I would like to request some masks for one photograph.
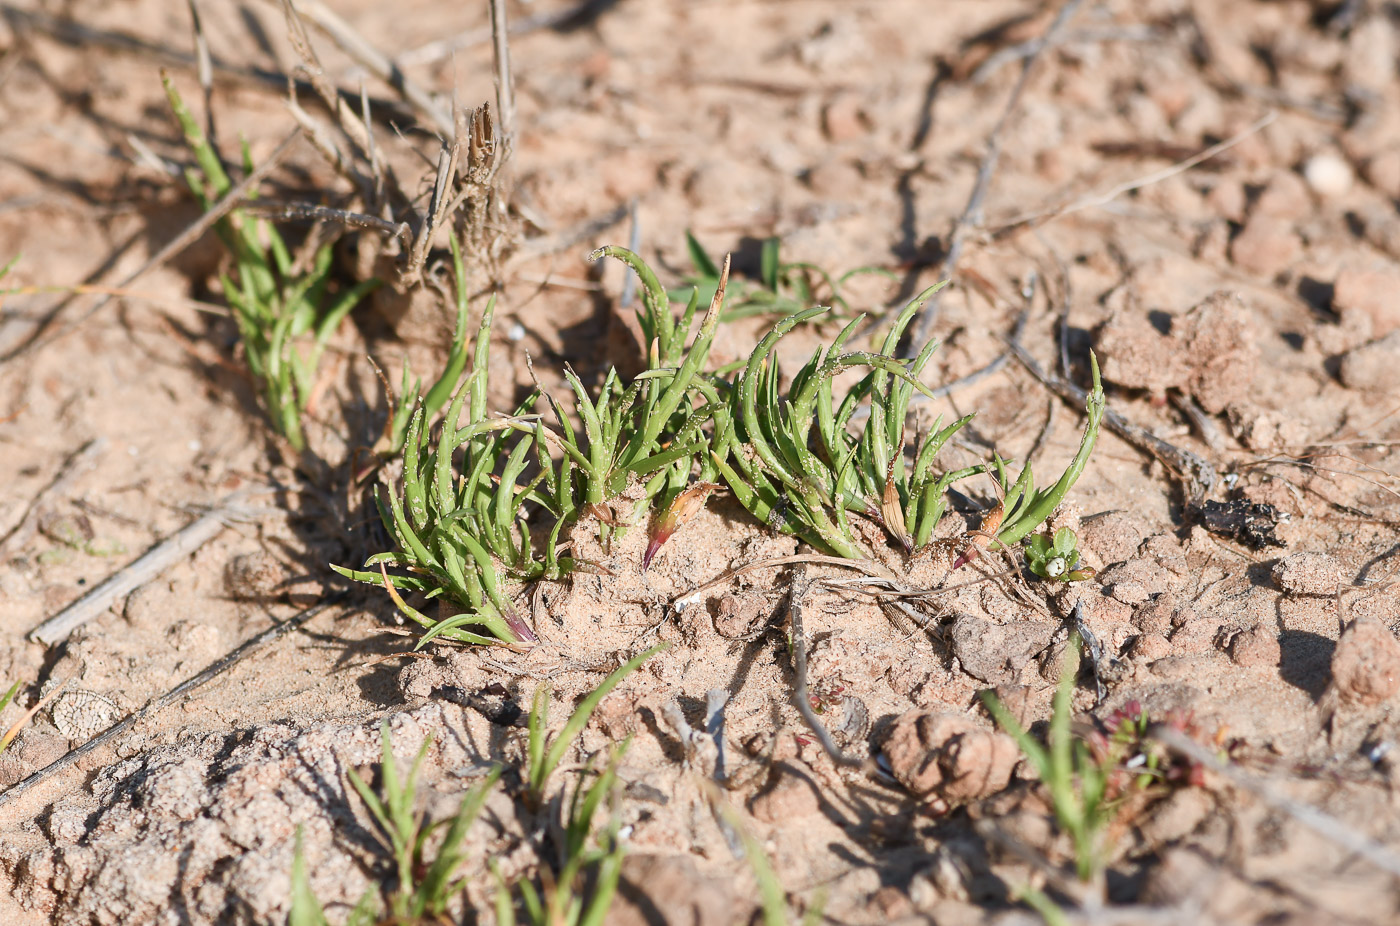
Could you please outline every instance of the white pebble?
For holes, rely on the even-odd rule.
[[[526,335],[526,330],[522,324],[515,322],[508,328],[507,339],[513,342],[518,342],[524,339]]]
[[[1304,167],[1304,178],[1315,193],[1327,197],[1338,197],[1348,192],[1353,185],[1354,173],[1350,164],[1338,155],[1329,153],[1313,156]]]

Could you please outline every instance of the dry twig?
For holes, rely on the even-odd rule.
[[[242,503],[244,493],[235,493],[214,508],[154,547],[56,615],[43,622],[28,635],[30,639],[50,646],[65,639],[78,627],[103,613],[116,599],[136,589],[197,550],[224,530],[231,520],[247,516],[248,510]]]
[[[1083,0],[1067,0],[1048,28],[1035,50],[1024,57],[1021,73],[1000,117],[987,138],[987,148],[966,206],[955,222],[948,238],[948,245],[938,276],[951,277],[961,256],[968,231],[981,223],[983,205],[1001,154],[1001,135],[1018,109],[1021,97],[1037,64],[1044,52],[1056,42],[1059,34],[1076,13]],[[912,328],[913,333],[905,348],[905,358],[913,357],[928,339],[937,315],[942,293],[941,289],[922,308]]]
[[[303,626],[317,615],[341,601],[348,593],[341,591],[251,638],[217,661],[163,695],[156,698],[85,743],[0,793],[0,805],[17,798],[44,780],[72,765],[110,740],[132,728],[135,724],[185,697],[237,664],[262,647]]]
[[[1400,855],[1338,819],[1318,809],[1294,800],[1269,783],[1250,776],[1233,764],[1221,761],[1212,751],[1202,746],[1183,733],[1163,723],[1149,730],[1149,736],[1189,759],[1228,779],[1231,783],[1252,794],[1272,808],[1287,814],[1325,839],[1365,859],[1385,871],[1400,879]]]
[[[453,118],[428,91],[406,76],[396,63],[377,49],[355,29],[321,0],[298,0],[298,8],[339,47],[354,60],[391,87],[424,116],[442,137],[449,138],[453,133]],[[372,140],[367,140],[368,146],[372,147]]]
[[[794,695],[795,706],[832,761],[842,767],[861,769],[872,773],[877,769],[872,759],[863,760],[848,756],[838,747],[812,707],[807,678],[807,655],[803,613],[806,598],[811,590],[812,580],[807,577],[806,565],[798,565],[794,572],[789,589],[788,612],[790,623],[794,674],[795,678]]]
[[[1187,500],[1194,503],[1204,497],[1219,482],[1219,475],[1212,465],[1194,453],[1171,444],[1145,429],[1133,424],[1110,408],[1105,411],[1103,420],[1108,429],[1139,450],[1156,458],[1182,481]],[[1068,402],[1082,407],[1088,394],[1076,385],[1045,372],[1018,341],[1007,341],[1011,353],[1029,372],[1049,390]]]

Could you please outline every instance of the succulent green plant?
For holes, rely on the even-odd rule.
[[[333,564],[332,569],[352,580],[385,586],[401,614],[427,629],[420,646],[439,636],[465,643],[529,644],[537,638],[510,601],[509,579],[526,581],[560,573],[570,565],[555,557],[557,526],[543,558],[534,555],[529,527],[522,523],[520,505],[550,473],[546,469],[525,485],[520,483],[537,437],[537,424],[524,416],[535,400],[532,396],[513,417],[489,418],[486,409],[489,337],[495,303],[488,303],[476,333],[473,369],[458,388],[433,447],[425,423],[425,408],[420,405],[412,414],[404,440],[402,495],[376,487],[375,496],[383,522],[398,549],[373,555],[360,571]],[[399,591],[423,592],[463,610],[435,621],[404,601]],[[454,468],[454,454],[463,448],[461,472]]]
[[[1079,448],[1057,481],[1047,488],[1036,489],[1030,464],[1026,465],[1013,483],[1010,479],[1004,461],[994,456],[993,460],[1002,493],[1003,517],[994,538],[1000,545],[1009,547],[1017,543],[1045,522],[1059,505],[1082,473],[1093,450],[1106,408],[1099,367],[1095,355],[1090,352],[1090,363],[1092,386],[1086,401],[1086,423]]]
[[[656,276],[634,252],[609,246],[593,254],[618,258],[638,273],[643,288],[638,318],[647,346],[647,368],[629,383],[611,369],[595,394],[570,368],[564,371],[582,426],[578,427],[553,397],[537,391],[510,416],[489,417],[486,404],[491,303],[476,333],[472,364],[438,429],[429,426],[430,411],[445,393],[445,377],[413,411],[404,427],[402,492],[376,492],[382,518],[397,548],[371,557],[359,571],[336,567],[343,576],[387,587],[399,611],[428,630],[421,643],[440,637],[467,643],[529,644],[535,635],[513,608],[510,583],[560,577],[576,565],[558,553],[563,529],[589,515],[597,518],[601,535],[639,523],[648,509],[664,505],[645,554],[644,569],[665,539],[698,510],[721,477],[738,501],[763,523],[795,535],[822,552],[862,562],[880,559],[854,518],[874,522],[911,558],[931,554],[951,484],[984,472],[994,476],[1001,502],[978,530],[964,537],[960,564],[983,548],[1014,545],[1048,518],[1079,477],[1094,446],[1105,406],[1096,363],[1081,446],[1057,482],[1037,490],[1029,465],[1013,478],[1003,458],[945,471],[937,466],[937,454],[972,416],[944,424],[941,417],[910,441],[906,429],[914,394],[933,395],[920,380],[938,345],[931,341],[909,362],[895,353],[909,323],[938,287],[927,289],[900,312],[877,351],[847,350],[861,319],[848,323],[830,343],[819,347],[783,391],[774,352],[782,337],[827,310],[806,308],[776,322],[744,362],[713,372],[705,370],[726,295],[719,285],[693,336],[698,306],[696,293],[677,315]],[[405,590],[442,599],[460,611],[435,621],[403,600]],[[852,367],[868,371],[837,401],[832,379]],[[447,372],[462,371],[468,341],[455,337]],[[633,506],[620,521],[599,507],[621,497]],[[553,414],[553,427],[533,412],[542,397]],[[536,551],[531,535],[547,537]]]
[[[329,244],[316,250],[306,269],[298,268],[284,239],[271,223],[256,219],[235,208],[214,225],[216,233],[233,258],[234,275],[221,275],[224,294],[233,310],[249,371],[259,384],[262,402],[273,426],[298,452],[306,447],[303,418],[314,389],[320,359],[339,326],[361,299],[380,284],[372,278],[335,293],[331,278],[333,255]],[[221,160],[168,76],[162,76],[167,98],[197,165],[186,170],[186,183],[206,211],[234,186]],[[252,173],[251,155],[245,143],[242,151],[244,172]]]
[[[927,550],[946,507],[945,491],[952,483],[989,470],[986,463],[940,472],[934,466],[937,453],[972,416],[943,425],[942,418],[910,445],[905,424],[913,393],[932,394],[919,378],[939,344],[931,341],[908,363],[895,358],[898,340],[921,307],[939,287],[925,290],[898,315],[878,352],[843,351],[861,319],[850,322],[829,345],[819,348],[795,375],[785,396],[780,392],[778,366],[769,359],[779,340],[798,324],[823,312],[820,308],[807,309],[784,318],[759,342],[730,388],[726,412],[716,430],[714,458],[734,496],[758,519],[798,536],[821,551],[854,560],[873,556],[851,527],[851,516],[864,516],[881,524],[887,536],[912,556]],[[1048,489],[1036,491],[1029,465],[1013,482],[999,456],[992,463],[1002,496],[1000,519],[985,542],[1011,545],[1048,518],[1078,478],[1094,445],[1104,406],[1096,363],[1082,447],[1059,480]],[[832,378],[853,366],[870,370],[838,403],[833,393]],[[869,414],[852,435],[857,410],[868,398]]]
[[[904,458],[905,412],[914,390],[932,395],[917,379],[937,345],[931,345],[908,365],[893,355],[898,339],[918,308],[937,288],[930,288],[900,313],[880,352],[842,351],[861,320],[849,322],[830,345],[820,346],[794,377],[786,395],[780,394],[778,365],[769,360],[780,339],[798,325],[827,311],[819,307],[796,312],[779,321],[757,345],[730,388],[727,413],[715,434],[713,457],[735,497],[760,520],[794,534],[823,552],[853,559],[870,559],[872,554],[856,537],[850,525],[851,511],[874,516],[909,548],[926,543],[943,510],[942,491],[953,481],[985,470],[981,465],[938,477],[931,468],[936,451],[969,419],[965,418],[932,433],[918,448],[911,467]],[[831,381],[841,371],[861,365],[871,371],[837,404]],[[857,437],[847,431],[863,399],[870,399],[870,413]]]
[[[427,629],[420,646],[439,636],[465,643],[532,644],[536,636],[511,603],[509,582],[560,576],[574,567],[571,559],[557,555],[562,529],[638,484],[632,522],[661,496],[678,494],[686,485],[695,459],[709,446],[704,430],[713,403],[696,401],[696,395],[716,395],[701,376],[717,325],[723,290],[710,305],[693,340],[688,335],[698,307],[693,298],[679,318],[672,315],[664,290],[640,258],[621,248],[604,248],[594,256],[612,255],[632,266],[642,279],[644,309],[638,314],[649,345],[649,367],[626,387],[613,369],[595,396],[571,369],[564,370],[583,425],[581,431],[552,397],[545,395],[558,425],[554,430],[530,413],[540,398],[537,392],[508,418],[487,417],[490,330],[494,303],[489,303],[475,335],[472,368],[457,391],[435,440],[427,424],[432,394],[410,414],[403,438],[403,493],[376,491],[381,517],[397,548],[371,557],[360,570],[333,566],[348,579],[386,586],[400,613]],[[460,612],[434,621],[402,598],[403,590],[443,599]],[[533,502],[552,523],[542,549],[536,552],[521,507]],[[462,368],[455,358],[467,354],[464,338],[457,337],[447,369]],[[462,449],[460,470],[454,457]]]
[[[694,292],[679,317],[673,315],[666,293],[648,266],[634,253],[611,245],[593,252],[591,259],[611,256],[629,265],[641,279],[643,308],[637,311],[647,353],[646,369],[626,386],[613,368],[594,397],[571,368],[563,373],[572,391],[583,426],[581,435],[551,397],[559,432],[553,442],[564,452],[558,478],[545,484],[556,517],[568,519],[623,493],[633,481],[642,485],[632,516],[640,516],[660,495],[675,495],[687,484],[694,459],[709,445],[704,432],[710,405],[695,403],[696,395],[706,390],[703,373],[719,321],[725,288],[719,286],[693,339],[688,336],[699,305]]]
[[[1095,569],[1079,565],[1080,553],[1077,548],[1078,538],[1072,529],[1065,527],[1057,530],[1053,537],[1043,534],[1037,534],[1030,537],[1025,552],[1028,566],[1034,574],[1049,581],[1068,583],[1087,579],[1095,576]]]

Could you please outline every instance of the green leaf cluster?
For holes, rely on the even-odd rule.
[[[864,275],[875,275],[898,281],[898,274],[879,267],[860,267],[836,275],[812,262],[786,262],[781,259],[781,245],[779,237],[769,237],[761,243],[759,276],[756,282],[737,281],[731,282],[732,296],[723,317],[724,321],[766,314],[790,314],[813,305],[825,298],[843,314],[851,315],[851,307],[842,287],[853,278]],[[709,302],[720,285],[721,269],[691,232],[686,231],[687,253],[692,266],[692,272],[683,278],[684,285],[671,290],[669,294],[673,301],[684,302],[692,290],[701,302]]]
[[[946,491],[952,483],[989,470],[987,463],[940,471],[935,458],[946,442],[973,418],[970,414],[945,425],[940,416],[927,431],[908,442],[906,424],[914,392],[933,397],[920,378],[938,345],[930,341],[908,362],[896,358],[898,343],[912,319],[939,286],[925,290],[899,313],[878,352],[844,350],[862,319],[851,320],[830,344],[818,348],[783,392],[777,365],[771,358],[780,339],[801,322],[821,314],[822,308],[806,309],[779,321],[755,348],[728,391],[727,415],[718,417],[713,454],[722,475],[737,499],[762,522],[796,535],[823,552],[856,560],[873,556],[852,527],[852,517],[865,517],[880,524],[888,538],[913,556],[925,552],[946,509]],[[990,464],[1002,495],[1002,515],[994,540],[1006,546],[1015,543],[1049,517],[1081,474],[1095,443],[1104,408],[1097,363],[1093,364],[1094,388],[1087,403],[1088,419],[1080,448],[1060,479],[1048,489],[1037,490],[1028,464],[1013,481],[999,455]],[[837,402],[831,382],[836,375],[853,367],[870,371]]]
[[[454,815],[431,823],[415,806],[422,766],[433,741],[426,739],[403,776],[393,755],[388,723],[381,724],[381,787],[378,793],[353,770],[347,772],[350,783],[377,824],[395,867],[393,887],[371,887],[348,915],[347,924],[442,922],[450,901],[464,890],[465,882],[459,873],[468,858],[462,846],[503,769],[494,766],[479,784],[465,792]],[[600,830],[594,822],[605,801],[616,799],[617,771],[631,740],[614,746],[602,771],[589,782],[575,787],[564,814],[557,843],[558,865],[544,881],[543,891],[525,878],[509,886],[493,859],[489,863],[498,880],[496,903],[497,923],[517,923],[515,897],[517,892],[528,922],[537,926],[599,926],[604,923],[619,884],[625,848],[619,815],[614,811]],[[602,699],[647,659],[667,647],[663,643],[628,660],[581,701],[552,742],[547,736],[549,691],[545,685],[538,689],[529,719],[525,800],[532,813],[542,810],[544,789]],[[298,828],[292,869],[289,926],[327,926],[323,909],[312,891]],[[443,834],[435,849],[430,849],[438,832]],[[591,761],[582,774],[592,775]]]
[[[352,579],[387,586],[401,613],[429,630],[423,641],[441,637],[467,643],[529,644],[534,635],[512,607],[511,583],[560,576],[576,565],[558,554],[562,530],[589,515],[597,518],[601,534],[638,524],[657,503],[676,498],[692,481],[725,483],[738,501],[762,523],[799,537],[819,551],[853,559],[876,559],[870,533],[855,521],[870,521],[911,558],[930,550],[953,483],[984,472],[994,476],[1001,497],[1000,521],[984,544],[1014,545],[1048,518],[1081,474],[1095,443],[1105,406],[1096,363],[1082,445],[1058,481],[1038,490],[1028,464],[1013,478],[1003,458],[949,470],[939,465],[938,454],[972,416],[934,423],[910,438],[906,426],[915,395],[934,396],[921,380],[938,344],[926,344],[911,361],[898,358],[896,350],[910,323],[938,287],[925,290],[899,313],[877,351],[851,349],[859,317],[817,349],[786,385],[776,362],[776,347],[796,326],[821,316],[826,308],[804,308],[773,323],[745,361],[714,370],[707,365],[725,299],[719,286],[697,327],[698,293],[677,314],[653,271],[634,252],[608,246],[593,255],[619,258],[637,273],[642,283],[638,321],[647,343],[647,368],[629,382],[612,369],[595,392],[570,368],[564,371],[579,423],[551,396],[537,391],[510,416],[487,415],[487,377],[491,306],[484,313],[471,351],[460,334],[454,341],[447,372],[460,372],[473,359],[438,429],[431,426],[433,412],[447,394],[445,375],[407,417],[403,441],[403,484],[400,493],[377,492],[382,518],[396,548],[373,556],[362,570],[336,569]],[[440,599],[457,611],[435,621],[402,600],[405,590]],[[866,372],[838,398],[832,381],[851,368]],[[623,498],[633,506],[619,522],[599,508]]]
[[[1080,553],[1077,547],[1078,540],[1074,531],[1065,527],[1057,530],[1053,537],[1043,534],[1031,536],[1026,548],[1027,564],[1034,574],[1049,581],[1064,582],[1082,581],[1096,574],[1092,568],[1079,566]]]
[[[333,255],[329,244],[316,250],[307,267],[296,267],[291,250],[273,225],[234,208],[214,224],[215,231],[233,259],[234,274],[221,274],[222,289],[233,311],[249,371],[259,385],[264,408],[273,426],[298,452],[306,447],[303,420],[314,388],[320,361],[327,345],[351,310],[380,283],[372,278],[340,291],[333,290],[331,278]],[[206,212],[234,186],[221,160],[168,76],[162,76],[167,98],[196,162],[186,172],[186,182]],[[251,173],[253,166],[246,142],[242,151],[244,172]]]

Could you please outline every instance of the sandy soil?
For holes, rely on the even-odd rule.
[[[1387,3],[1115,1],[1085,3],[1043,56],[1000,135],[1001,158],[933,330],[946,343],[928,370],[931,384],[950,382],[992,362],[1024,309],[1028,350],[1052,370],[1062,313],[1078,378],[1089,347],[1099,350],[1112,409],[1225,473],[1213,501],[1274,505],[1278,547],[1204,528],[1178,474],[1109,433],[1055,523],[1077,527],[1095,579],[1060,592],[1024,576],[947,591],[931,632],[897,626],[869,602],[819,589],[805,603],[816,695],[853,754],[882,757],[894,778],[835,767],[793,709],[785,570],[751,572],[678,611],[667,602],[731,567],[794,551],[721,496],[640,573],[641,531],[591,555],[613,571],[546,585],[534,603],[543,644],[525,656],[446,648],[413,659],[383,596],[366,589],[0,808],[0,921],[7,923],[281,923],[296,828],[302,826],[314,888],[336,918],[390,868],[344,771],[373,769],[385,718],[404,757],[431,734],[424,803],[442,815],[491,762],[519,763],[521,733],[447,697],[500,685],[522,706],[548,678],[556,721],[620,659],[658,638],[674,644],[605,700],[567,768],[634,732],[622,777],[631,851],[616,923],[746,923],[758,898],[750,868],[728,846],[667,711],[701,721],[708,690],[725,690],[729,799],[768,851],[793,904],[841,923],[1031,921],[1015,893],[1072,857],[1030,772],[981,708],[977,692],[994,687],[1028,723],[1045,719],[1074,601],[1103,649],[1104,700],[1086,683],[1074,700],[1086,723],[1137,700],[1155,720],[1172,718],[1245,771],[1382,844],[1400,846],[1394,749],[1400,705],[1400,593],[1394,583],[1400,434],[1400,19]],[[0,786],[26,777],[260,632],[339,588],[327,568],[373,548],[369,515],[335,483],[336,468],[382,424],[384,399],[363,355],[390,369],[438,364],[451,322],[431,296],[360,312],[338,341],[311,431],[324,470],[300,468],[271,441],[235,357],[236,328],[218,308],[218,243],[204,239],[89,316],[94,297],[28,293],[5,301],[0,344],[0,680],[26,682],[4,728],[55,679],[71,687],[0,759]],[[856,289],[858,308],[875,309],[933,281],[1025,58],[1014,53],[1049,27],[1056,5],[989,0],[623,2],[512,39],[520,123],[512,194],[532,239],[567,231],[635,199],[644,254],[673,282],[686,268],[684,230],[750,269],[757,239],[779,234],[785,256],[831,268],[888,267],[902,283]],[[23,254],[6,283],[46,287],[112,281],[137,268],[199,214],[162,166],[186,156],[159,89],[162,64],[197,103],[187,6],[154,0],[76,1],[59,11],[20,2],[0,21],[0,259]],[[1211,773],[1127,805],[1114,825],[1106,894],[1125,922],[1378,923],[1400,919],[1395,878],[1222,777]],[[638,361],[618,304],[621,265],[587,265],[583,253],[629,235],[626,222],[509,266],[493,346],[493,403],[506,408],[529,384],[527,352],[548,387],[566,360],[588,378]],[[280,85],[247,76],[294,67],[275,4],[202,5],[217,70],[213,105],[226,154],[245,135],[258,161],[291,129]],[[980,413],[949,463],[1035,452],[1038,473],[1058,472],[1077,446],[1082,417],[1012,362],[918,413]],[[24,635],[208,506],[248,489],[254,511],[53,648]],[[390,56],[487,24],[485,4],[349,2],[336,9]],[[506,789],[497,791],[473,834],[468,897],[489,918],[491,856],[512,876],[534,872],[540,846]],[[490,46],[478,41],[449,59],[404,65],[411,78],[471,105],[493,97]],[[289,199],[339,182],[304,143],[268,189]],[[436,143],[382,127],[387,156],[427,178]],[[714,359],[747,353],[759,321],[723,328]],[[329,75],[356,89],[359,70],[317,36]],[[789,361],[835,330],[826,325],[784,344]],[[1187,169],[1185,158],[1243,132],[1228,150]],[[541,0],[517,16],[564,8]]]

